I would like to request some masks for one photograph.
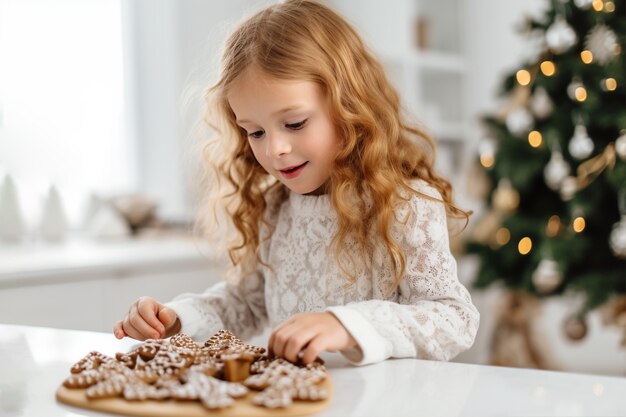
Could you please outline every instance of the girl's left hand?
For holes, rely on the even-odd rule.
[[[279,325],[273,330],[268,343],[269,352],[277,356],[281,356],[292,362],[296,362],[303,351],[302,361],[305,364],[311,363],[323,351],[335,351],[349,349],[358,345],[351,335],[333,314],[329,312],[317,312],[315,313],[299,313]]]

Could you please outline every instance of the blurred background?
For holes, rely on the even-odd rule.
[[[454,360],[465,362],[626,376],[626,166],[626,108],[624,58],[626,13],[623,0],[438,0],[391,0],[387,1],[327,0],[328,4],[349,20],[383,63],[406,108],[437,141],[437,169],[452,182],[458,206],[475,212],[463,234],[452,224],[452,248],[458,260],[460,280],[468,287],[481,314],[481,326],[474,347]],[[203,129],[198,125],[203,91],[216,80],[220,47],[234,24],[272,1],[248,0],[0,0],[0,322],[109,332],[134,299],[145,294],[165,301],[182,292],[198,292],[222,278],[227,262],[224,254],[190,236],[198,205],[197,170]]]

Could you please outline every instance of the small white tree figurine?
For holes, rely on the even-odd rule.
[[[45,240],[50,241],[60,241],[65,238],[68,230],[68,219],[61,200],[60,194],[55,186],[51,186],[44,203],[42,215],[39,227],[40,236]]]
[[[26,228],[24,219],[20,204],[16,185],[11,176],[6,175],[3,182],[0,186],[0,240],[11,242],[17,242],[24,238],[26,232]]]
[[[108,239],[123,238],[129,236],[131,233],[130,227],[121,215],[109,202],[103,202],[96,210],[92,217],[90,218],[86,227],[86,231],[89,236],[96,239]]]

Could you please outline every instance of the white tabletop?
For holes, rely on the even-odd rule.
[[[324,359],[333,379],[335,394],[330,408],[319,416],[570,416],[626,416],[626,378],[600,376],[428,361],[411,359],[389,360],[369,366],[355,367],[348,364],[337,354],[325,354]],[[70,407],[57,403],[54,395],[57,388],[68,375],[70,366],[90,351],[96,350],[109,355],[128,350],[137,342],[129,339],[119,341],[110,334],[0,324],[0,416],[41,417],[55,417],[100,416],[104,415]]]

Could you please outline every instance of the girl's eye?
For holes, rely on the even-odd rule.
[[[286,127],[293,130],[297,130],[302,129],[308,120],[309,119],[306,119],[302,121],[297,123],[290,124],[286,124]]]
[[[249,137],[257,139],[263,136],[264,132],[265,131],[260,130],[248,134]]]

